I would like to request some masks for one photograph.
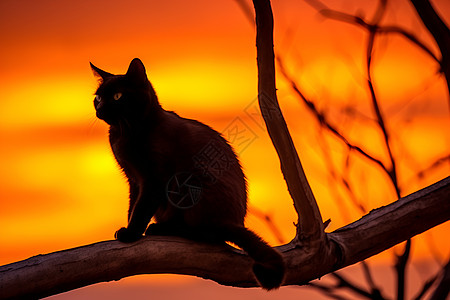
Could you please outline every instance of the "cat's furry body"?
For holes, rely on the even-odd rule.
[[[130,190],[130,203],[128,215],[128,226],[117,231],[115,236],[121,242],[132,242],[141,238],[143,234],[176,235],[211,242],[219,242],[230,241],[242,248],[255,260],[253,270],[262,287],[269,289],[279,287],[284,276],[284,264],[280,254],[269,246],[259,237],[251,231],[244,227],[247,197],[246,180],[239,162],[232,148],[220,134],[209,127],[197,121],[183,118],[174,113],[162,109],[153,88],[147,78],[144,66],[139,59],[134,59],[125,75],[112,75],[90,64],[94,72],[101,80],[94,103],[98,118],[102,119],[110,125],[109,137],[112,150],[117,161],[128,179]],[[199,184],[200,197],[191,207],[179,207],[168,200],[168,184],[180,174],[190,174]],[[219,161],[211,161],[211,149],[215,151],[214,155],[219,155]],[[157,222],[147,226],[153,216]],[[214,169],[221,162],[220,170]]]

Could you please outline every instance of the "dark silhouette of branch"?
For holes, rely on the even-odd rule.
[[[351,291],[357,295],[367,299],[373,299],[372,294],[366,291],[355,283],[352,283],[349,279],[344,277],[344,276],[339,274],[335,272],[334,272],[330,274],[332,275],[331,276],[338,280],[337,281],[336,288],[345,288]],[[378,298],[380,300],[384,298]]]
[[[380,26],[378,29],[378,33],[381,34],[398,34],[404,37],[422,50],[431,57],[434,61],[440,65],[442,63],[432,51],[430,48],[429,48],[422,42],[412,33],[407,31],[404,29],[397,26],[390,25],[388,26]]]
[[[386,150],[387,150],[390,162],[390,167],[386,169],[388,175],[395,189],[398,198],[402,197],[400,189],[398,185],[398,181],[396,167],[396,163],[392,152],[390,139],[390,135],[386,127],[384,117],[382,112],[380,108],[378,99],[377,99],[371,75],[371,71],[373,50],[376,34],[376,30],[370,32],[367,45],[366,73],[368,77],[367,82],[371,97],[372,108],[373,108],[376,118],[378,124],[383,136],[385,144]]]
[[[417,38],[414,34],[396,26],[380,26],[375,17],[373,22],[368,22],[360,17],[332,10],[318,0],[306,0],[306,2],[316,8],[320,13],[326,17],[359,26],[371,32],[386,34],[399,34],[406,38],[421,49],[440,65],[440,71],[443,72],[446,79],[448,91],[450,92],[450,30],[428,0],[410,0],[415,8],[423,23],[431,34],[438,45],[441,55],[440,60],[433,52],[433,51]],[[376,14],[382,16],[380,12],[380,7],[386,7],[382,0]]]
[[[201,243],[175,237],[152,236],[144,238],[135,243],[126,244],[115,241],[107,241],[44,255],[39,255],[29,259],[0,267],[0,299],[34,299],[59,293],[95,283],[120,279],[131,275],[168,273],[190,275],[213,280],[224,285],[246,287],[257,286],[251,267],[253,262],[246,254],[229,246]],[[372,211],[361,219],[326,235],[327,243],[305,244],[298,248],[298,243],[291,243],[278,247],[285,260],[287,273],[283,285],[301,285],[334,271],[368,258],[450,219],[450,176],[439,182],[388,205]],[[441,281],[444,292],[448,278],[446,274]]]
[[[328,9],[326,6],[318,1],[306,1],[318,8],[320,8],[319,12],[324,16],[352,24],[359,25],[368,31],[369,34],[366,49],[366,63],[367,83],[371,98],[372,110],[373,108],[377,123],[382,133],[384,140],[390,163],[390,167],[383,166],[383,168],[389,177],[395,189],[398,198],[402,195],[398,184],[398,180],[396,168],[396,163],[391,148],[390,135],[386,127],[386,123],[378,101],[372,79],[371,70],[373,58],[373,49],[375,40],[378,33],[379,25],[385,13],[387,0],[378,1],[379,4],[374,17],[370,24],[360,17]],[[385,34],[388,30],[384,30]]]
[[[382,161],[376,158],[369,154],[360,147],[349,142],[347,138],[328,120],[324,114],[319,111],[313,101],[309,100],[301,91],[294,79],[289,75],[284,67],[284,62],[278,55],[277,60],[278,64],[280,73],[284,76],[285,79],[290,85],[293,90],[299,97],[303,102],[319,123],[323,127],[330,131],[333,135],[340,139],[349,149],[349,150],[354,151],[371,162],[380,167],[381,170],[387,174],[389,171]]]
[[[431,287],[435,282],[437,278],[437,276],[435,275],[425,282],[421,290],[413,299],[415,300],[419,300],[423,298],[426,293]]]
[[[244,0],[235,0],[235,1],[239,6],[244,14],[245,17],[249,23],[253,26],[255,25],[255,20],[254,11],[253,11],[251,6]]]
[[[286,241],[282,233],[278,227],[277,227],[272,218],[269,214],[265,213],[256,207],[252,206],[248,206],[248,212],[261,220],[266,223],[266,224],[272,233],[279,243],[285,243]]]
[[[395,267],[397,275],[397,299],[399,300],[403,300],[405,296],[405,291],[406,271],[406,267],[409,259],[411,246],[411,239],[406,242],[405,248],[402,254],[397,256],[397,261],[395,265]]]
[[[362,298],[376,300],[384,300],[385,298],[383,297],[378,289],[371,288],[371,291],[367,291],[362,287],[355,283],[339,273],[334,272],[329,274],[337,281],[332,285],[328,285],[322,284],[317,282],[311,283],[309,285],[324,292],[330,297],[339,299],[341,297],[335,293],[340,289],[345,289],[349,291]]]
[[[435,169],[439,167],[443,164],[447,162],[450,162],[450,155],[448,155],[437,159],[424,169],[422,171],[418,172],[416,176],[419,178],[423,178],[426,174]]]
[[[377,287],[373,279],[373,277],[371,273],[371,271],[367,262],[365,261],[363,261],[359,264],[361,265],[363,269],[363,273],[368,284],[371,290],[371,295],[377,299],[382,299],[385,297],[382,297],[380,289]]]
[[[309,286],[319,290],[329,297],[338,300],[347,300],[347,298],[341,296],[335,293],[337,289],[335,285],[327,285],[320,283],[316,282],[313,282],[308,284],[308,286]]]
[[[368,37],[366,51],[366,67],[368,88],[370,92],[372,107],[379,127],[383,136],[390,163],[390,167],[386,167],[383,163],[378,163],[389,177],[398,197],[402,196],[398,181],[396,162],[392,150],[389,131],[387,130],[386,123],[377,98],[371,74],[371,68],[373,59],[373,49],[375,40],[378,34],[383,33],[383,34],[394,33],[401,34],[428,54],[441,65],[445,67],[444,58],[441,62],[425,44],[421,42],[412,34],[396,26],[381,26],[380,23],[384,15],[387,5],[387,0],[380,1],[375,14],[372,20],[367,23],[363,18],[332,10],[327,7],[319,1],[310,0],[309,3],[315,7],[324,16],[330,18],[360,26],[368,31]],[[408,241],[403,253],[399,258],[396,266],[398,281],[398,290],[397,298],[403,300],[404,298],[405,274],[406,263],[409,257],[410,251],[410,241]],[[415,1],[422,2],[422,10],[424,5],[428,5],[427,9],[432,16],[427,16],[432,19],[440,21],[439,17],[435,13],[428,1]],[[450,34],[440,41],[447,47],[450,42]],[[438,22],[438,27],[444,25],[445,28],[433,29],[441,32],[449,29],[442,23]],[[294,89],[306,103],[308,102],[299,90],[296,88]],[[312,103],[307,103],[307,107],[314,107]],[[313,112],[317,116],[321,113]],[[330,130],[332,132],[336,135],[336,131]],[[341,138],[346,143],[346,138]],[[329,130],[330,126],[325,125]]]
[[[334,200],[337,204],[338,209],[345,222],[351,221],[344,199],[341,196],[338,190],[338,185],[341,184],[345,186],[347,191],[350,195],[354,195],[353,194],[349,185],[345,178],[339,174],[337,174],[336,168],[330,153],[329,151],[330,147],[327,145],[325,145],[325,140],[322,136],[318,139],[318,143],[321,149],[329,176],[328,177],[328,188]],[[362,204],[357,201],[355,197],[351,197],[351,199],[358,208],[362,208]],[[318,133],[322,133],[321,129]]]
[[[433,37],[437,44],[440,50],[441,54],[441,70],[444,74],[446,78],[448,90],[450,94],[450,30],[428,0],[410,0],[417,12],[423,23]]]
[[[315,199],[308,182],[293,142],[277,100],[275,77],[275,60],[273,36],[273,18],[270,1],[254,0],[253,2],[255,10],[257,31],[256,35],[257,55],[258,77],[258,99],[260,108],[270,137],[280,159],[281,169],[286,182],[296,210],[299,217],[298,222],[297,235],[301,240],[313,239],[323,241],[324,233],[323,223],[321,215]]]
[[[362,266],[364,276],[370,288],[370,291],[366,291],[359,287],[353,285],[350,281],[346,281],[343,276],[340,278],[341,284],[336,286],[323,286],[325,285],[314,286],[322,291],[333,299],[335,295],[332,291],[344,285],[349,289],[353,289],[359,294],[362,290],[364,295],[370,295],[371,299],[384,299],[381,294],[381,291],[377,288],[375,284],[369,267],[366,261],[362,261],[359,266]],[[329,171],[331,175],[332,181],[339,181],[347,190],[353,203],[357,209],[360,209],[362,213],[366,213],[364,206],[356,200],[356,197],[352,191],[348,183],[345,178],[338,178],[338,176],[334,170],[336,169],[330,156],[329,151],[326,151],[324,145],[322,145],[325,162]],[[333,183],[328,186],[333,194],[333,199],[339,203],[338,207],[340,210],[341,214],[346,215],[346,210],[343,206],[342,201]]]
[[[317,0],[304,0],[315,8],[325,17],[354,25],[358,25],[362,28],[368,31],[375,31],[379,34],[399,34],[421,49],[440,65],[441,65],[441,61],[433,52],[430,48],[415,35],[411,32],[397,26],[391,25],[385,25],[385,26],[377,24],[376,20],[382,17],[381,12],[385,11],[387,1],[382,1],[378,7],[374,19],[370,22],[368,22],[361,17],[330,9],[325,5]]]
[[[443,273],[437,287],[430,298],[430,300],[444,300],[446,299],[450,292],[450,259],[444,268],[443,267],[442,273]]]

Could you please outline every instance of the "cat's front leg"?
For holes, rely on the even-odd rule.
[[[151,219],[155,213],[157,209],[160,204],[160,196],[152,190],[151,186],[149,185],[143,187],[135,201],[132,197],[130,200],[129,219],[127,228],[123,227],[115,232],[115,238],[120,241],[125,243],[129,243],[134,242],[140,239],[145,231]],[[130,197],[134,196],[130,192]]]

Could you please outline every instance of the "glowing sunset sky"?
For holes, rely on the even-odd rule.
[[[146,66],[148,75],[165,109],[177,111],[181,116],[200,120],[232,138],[224,129],[234,122],[239,122],[251,130],[251,143],[234,142],[249,180],[251,211],[246,223],[272,244],[281,243],[258,216],[258,212],[269,213],[286,243],[294,235],[296,217],[280,171],[278,160],[265,130],[255,114],[257,93],[255,33],[236,1],[155,1],[109,1],[1,0],[0,8],[0,265],[6,264],[32,256],[113,238],[114,231],[125,225],[128,206],[126,182],[117,167],[109,148],[106,125],[96,118],[92,102],[97,83],[89,67],[89,61],[112,73],[124,73],[133,57],[139,57]],[[354,143],[365,147],[369,153],[388,163],[381,136],[374,124],[365,79],[364,61],[366,36],[360,28],[321,18],[311,6],[296,0],[274,0],[273,5],[275,20],[275,50],[283,57],[287,69],[297,80],[303,90]],[[405,195],[445,177],[450,173],[448,163],[432,171],[421,181],[415,175],[436,160],[450,153],[449,102],[445,81],[437,74],[438,66],[432,59],[399,36],[390,35],[376,41],[373,75],[381,105],[395,141],[393,149],[398,161],[400,184]],[[322,129],[278,73],[279,101],[325,220],[332,218],[331,231],[362,216],[341,189],[337,192],[347,199],[344,204],[336,202],[323,152],[323,135],[337,168],[343,172],[347,155],[346,147]],[[380,170],[357,158],[352,160],[350,183],[369,210],[395,201],[395,193]],[[384,23],[400,25],[413,32],[437,54],[437,48],[406,0],[390,2]],[[445,224],[415,239],[414,255],[423,260],[432,260],[428,244],[448,234],[449,224]],[[376,1],[324,0],[333,9],[369,16],[373,14]],[[450,3],[446,0],[432,1],[449,24]],[[439,260],[447,258],[450,241],[446,238],[435,251]],[[349,107],[355,107],[354,120],[343,112]],[[389,253],[378,256],[379,261],[391,262]]]

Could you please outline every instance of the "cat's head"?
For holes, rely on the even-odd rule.
[[[102,120],[111,125],[119,124],[121,121],[130,122],[143,120],[160,108],[156,95],[147,77],[144,65],[139,58],[134,58],[130,64],[127,73],[122,75],[114,75],[98,68],[91,63],[91,67],[95,76],[99,78],[100,84],[95,94],[94,105],[97,117]]]

